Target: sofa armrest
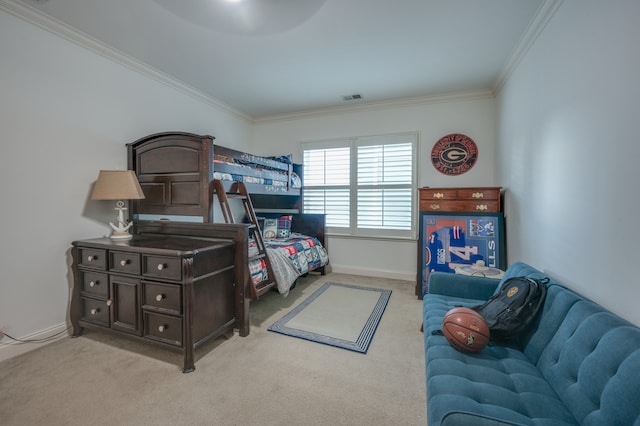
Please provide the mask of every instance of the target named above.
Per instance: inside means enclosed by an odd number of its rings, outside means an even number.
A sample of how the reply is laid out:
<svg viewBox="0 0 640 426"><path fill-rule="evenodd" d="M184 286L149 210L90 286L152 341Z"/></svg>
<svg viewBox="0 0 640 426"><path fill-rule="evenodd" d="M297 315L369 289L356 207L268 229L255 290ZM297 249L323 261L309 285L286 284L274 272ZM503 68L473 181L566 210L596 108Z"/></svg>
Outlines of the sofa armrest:
<svg viewBox="0 0 640 426"><path fill-rule="evenodd" d="M500 281L499 279L472 276L442 272L433 272L429 274L428 287L428 293L460 298L468 299L487 300L493 295Z"/></svg>

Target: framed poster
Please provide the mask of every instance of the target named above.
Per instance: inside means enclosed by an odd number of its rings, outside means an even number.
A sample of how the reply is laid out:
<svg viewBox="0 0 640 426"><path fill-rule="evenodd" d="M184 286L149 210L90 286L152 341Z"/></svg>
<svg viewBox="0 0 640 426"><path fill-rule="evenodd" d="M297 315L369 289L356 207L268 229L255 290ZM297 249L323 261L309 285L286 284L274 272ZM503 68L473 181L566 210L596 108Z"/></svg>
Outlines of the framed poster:
<svg viewBox="0 0 640 426"><path fill-rule="evenodd" d="M473 265L479 260L484 261L487 267L505 270L506 266L504 213L437 213L421 212L419 226L418 280L421 285L420 299L426 293L429 274L434 271L454 273L456 267Z"/></svg>

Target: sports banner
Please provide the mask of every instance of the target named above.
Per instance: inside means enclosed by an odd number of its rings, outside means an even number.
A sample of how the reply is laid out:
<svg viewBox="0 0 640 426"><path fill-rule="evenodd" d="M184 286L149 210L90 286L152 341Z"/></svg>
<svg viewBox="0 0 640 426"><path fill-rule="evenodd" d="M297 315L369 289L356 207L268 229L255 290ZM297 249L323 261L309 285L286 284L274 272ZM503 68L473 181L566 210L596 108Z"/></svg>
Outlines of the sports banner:
<svg viewBox="0 0 640 426"><path fill-rule="evenodd" d="M422 291L421 296L426 293L429 274L434 271L454 273L457 267L473 265L479 260L485 261L485 266L504 270L506 266L504 224L503 213L483 213L439 214L420 212L419 259L419 272Z"/></svg>

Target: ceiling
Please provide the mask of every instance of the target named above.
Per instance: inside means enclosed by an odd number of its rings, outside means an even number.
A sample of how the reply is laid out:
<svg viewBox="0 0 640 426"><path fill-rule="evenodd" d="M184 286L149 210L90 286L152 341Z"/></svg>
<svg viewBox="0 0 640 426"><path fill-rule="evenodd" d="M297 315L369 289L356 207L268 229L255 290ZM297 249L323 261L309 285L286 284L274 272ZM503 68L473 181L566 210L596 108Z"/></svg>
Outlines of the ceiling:
<svg viewBox="0 0 640 426"><path fill-rule="evenodd" d="M75 33L104 50L105 43L116 56L123 54L192 90L253 119L356 104L436 96L471 91L495 91L527 41L541 24L540 16L552 0L245 0L232 3L228 0L0 0L1 3L20 5L21 9ZM355 94L363 98L349 101L342 99Z"/></svg>

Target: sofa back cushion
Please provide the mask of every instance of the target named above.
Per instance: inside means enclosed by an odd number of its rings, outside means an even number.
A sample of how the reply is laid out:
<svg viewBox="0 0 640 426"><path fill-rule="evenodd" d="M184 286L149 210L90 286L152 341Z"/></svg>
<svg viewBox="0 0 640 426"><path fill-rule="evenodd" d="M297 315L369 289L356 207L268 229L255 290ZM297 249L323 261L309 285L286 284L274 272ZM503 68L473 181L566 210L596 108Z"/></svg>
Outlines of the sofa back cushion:
<svg viewBox="0 0 640 426"><path fill-rule="evenodd" d="M581 425L623 425L640 424L640 329L602 307L552 280L549 284L546 299L541 311L529 331L516 342L530 361L535 364ZM523 262L509 266L504 280L511 276L526 276L545 277L541 272Z"/></svg>
<svg viewBox="0 0 640 426"><path fill-rule="evenodd" d="M548 278L545 274L531 266L523 262L515 262L509 266L500 282L497 287L494 294L499 293L501 287L509 278L522 276L540 279Z"/></svg>
<svg viewBox="0 0 640 426"><path fill-rule="evenodd" d="M599 425L606 424L634 424L640 417L640 335L640 329L627 322L592 302L582 299L571 303L564 318L551 339L540 355L536 365L551 385L581 424ZM554 302L571 299L558 292ZM540 324L544 327L545 317ZM564 293L572 293L565 289Z"/></svg>

